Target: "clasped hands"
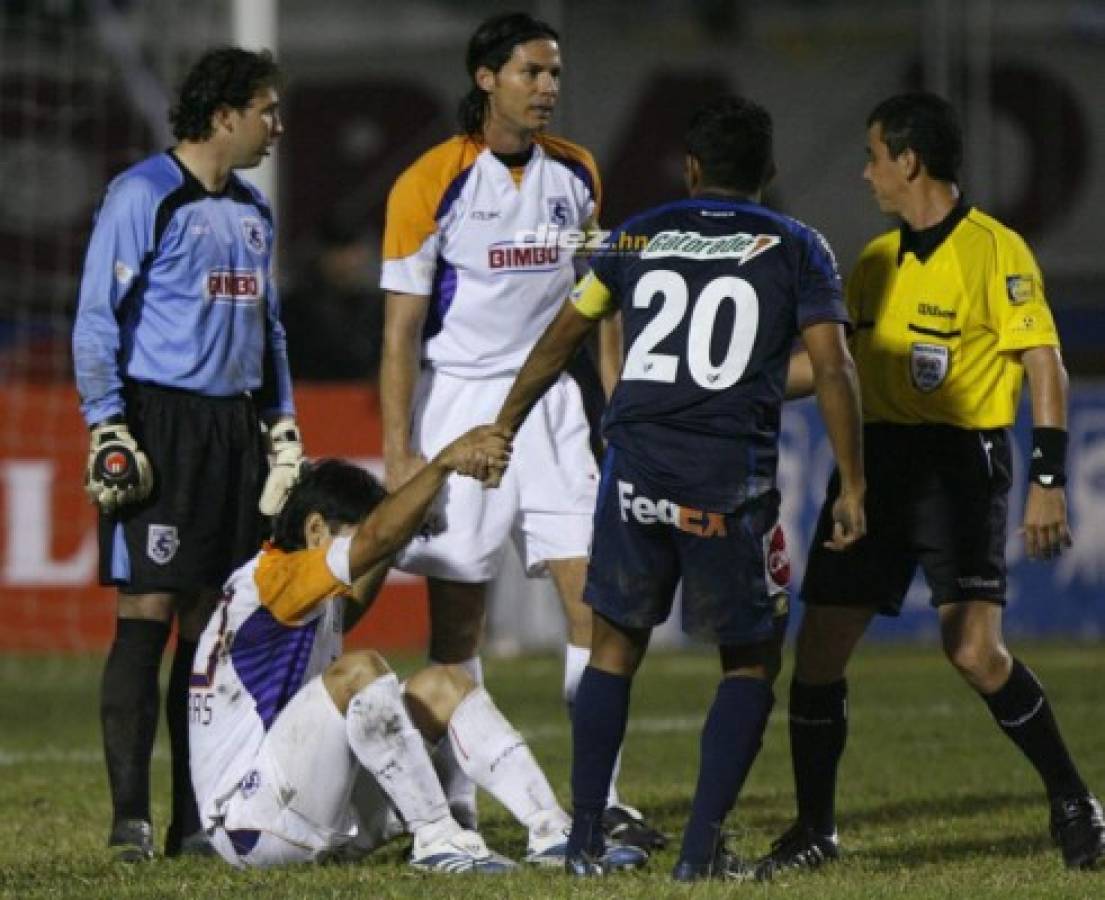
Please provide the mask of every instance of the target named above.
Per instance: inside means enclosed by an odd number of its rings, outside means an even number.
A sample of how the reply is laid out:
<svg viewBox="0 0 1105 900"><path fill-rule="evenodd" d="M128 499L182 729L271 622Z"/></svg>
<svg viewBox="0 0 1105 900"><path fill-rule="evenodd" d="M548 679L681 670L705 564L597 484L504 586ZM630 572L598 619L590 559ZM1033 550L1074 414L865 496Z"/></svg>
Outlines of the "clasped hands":
<svg viewBox="0 0 1105 900"><path fill-rule="evenodd" d="M485 487L494 488L499 486L510 460L512 448L513 433L502 425L492 424L472 429L448 446L442 453L442 462L455 472L479 480Z"/></svg>

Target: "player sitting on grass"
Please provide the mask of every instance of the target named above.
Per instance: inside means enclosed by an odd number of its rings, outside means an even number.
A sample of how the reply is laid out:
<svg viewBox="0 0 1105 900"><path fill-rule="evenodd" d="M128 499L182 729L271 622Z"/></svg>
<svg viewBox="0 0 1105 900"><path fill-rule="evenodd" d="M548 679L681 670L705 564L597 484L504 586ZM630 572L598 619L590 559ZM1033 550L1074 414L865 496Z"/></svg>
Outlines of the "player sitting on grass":
<svg viewBox="0 0 1105 900"><path fill-rule="evenodd" d="M274 541L228 579L225 593L199 644L190 686L191 767L203 826L218 854L235 866L260 867L364 854L405 830L414 835L410 864L425 871L498 873L513 868L513 862L489 850L479 834L463 829L452 816L426 744L449 745L465 774L502 802L529 830L528 862L563 864L567 818L528 747L486 694L459 666L431 665L401 685L381 655L371 650L342 651L342 634L356 622L377 593L393 556L423 521L428 506L452 471L482 479L505 466L510 450L501 430L479 427L453 442L401 489L389 497L369 473L336 459L319 462L306 472L276 521Z"/></svg>

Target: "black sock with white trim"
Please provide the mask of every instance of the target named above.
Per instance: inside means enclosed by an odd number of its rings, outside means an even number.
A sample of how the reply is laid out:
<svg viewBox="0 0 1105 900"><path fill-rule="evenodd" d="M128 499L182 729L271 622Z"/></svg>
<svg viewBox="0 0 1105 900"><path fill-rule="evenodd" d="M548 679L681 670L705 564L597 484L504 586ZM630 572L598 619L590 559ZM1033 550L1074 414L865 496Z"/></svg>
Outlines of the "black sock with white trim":
<svg viewBox="0 0 1105 900"><path fill-rule="evenodd" d="M1040 775L1050 798L1067 797L1087 793L1087 788L1070 757L1041 684L1029 668L1015 658L1008 681L997 691L989 695L981 694L997 724L1025 755Z"/></svg>

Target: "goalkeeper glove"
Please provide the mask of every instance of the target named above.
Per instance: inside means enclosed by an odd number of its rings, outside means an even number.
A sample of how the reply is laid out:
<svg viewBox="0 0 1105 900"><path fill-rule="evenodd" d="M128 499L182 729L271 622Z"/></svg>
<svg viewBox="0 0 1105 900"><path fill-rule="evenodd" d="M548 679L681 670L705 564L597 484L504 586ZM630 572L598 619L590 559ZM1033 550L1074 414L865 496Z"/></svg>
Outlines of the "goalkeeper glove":
<svg viewBox="0 0 1105 900"><path fill-rule="evenodd" d="M90 499L105 514L115 513L122 505L143 501L151 493L153 485L153 473L148 457L140 449L124 422L104 422L92 427L90 434L90 446L85 475L85 490Z"/></svg>
<svg viewBox="0 0 1105 900"><path fill-rule="evenodd" d="M299 478L304 456L300 433L294 421L286 418L270 427L268 434L270 461L270 470L261 494L258 507L262 514L270 517L278 514L284 505L290 492Z"/></svg>

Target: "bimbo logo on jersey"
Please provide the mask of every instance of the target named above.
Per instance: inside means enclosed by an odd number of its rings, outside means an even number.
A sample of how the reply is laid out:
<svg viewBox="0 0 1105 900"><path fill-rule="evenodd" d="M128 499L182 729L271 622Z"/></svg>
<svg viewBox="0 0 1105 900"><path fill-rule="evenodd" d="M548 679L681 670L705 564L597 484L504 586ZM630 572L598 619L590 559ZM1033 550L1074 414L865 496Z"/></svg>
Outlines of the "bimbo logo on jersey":
<svg viewBox="0 0 1105 900"><path fill-rule="evenodd" d="M257 302L261 297L261 277L258 271L237 269L218 269L208 272L206 278L205 292L207 299L216 302Z"/></svg>
<svg viewBox="0 0 1105 900"><path fill-rule="evenodd" d="M488 267L493 270L512 269L527 269L538 270L556 266L559 260L560 252L559 248L554 246L522 245L505 244L488 247Z"/></svg>

